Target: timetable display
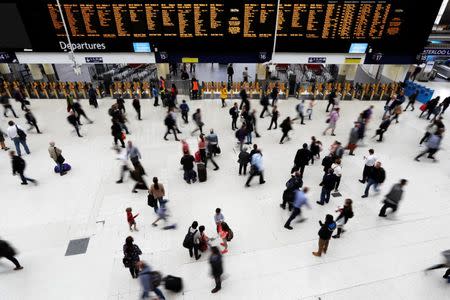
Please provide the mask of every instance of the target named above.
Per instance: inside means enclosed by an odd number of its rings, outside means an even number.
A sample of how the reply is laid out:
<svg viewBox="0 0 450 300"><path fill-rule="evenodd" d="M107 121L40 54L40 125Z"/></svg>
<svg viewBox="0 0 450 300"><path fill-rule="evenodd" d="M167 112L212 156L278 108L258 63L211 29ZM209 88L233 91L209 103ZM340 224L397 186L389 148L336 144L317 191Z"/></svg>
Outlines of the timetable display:
<svg viewBox="0 0 450 300"><path fill-rule="evenodd" d="M17 0L18 7L32 44L34 51L59 51L68 50L63 23L65 19L74 48L78 51L134 52L134 43L149 43L152 51L169 53L178 52L222 54L233 52L271 52L277 32L276 52L324 52L347 53L353 43L367 43L370 50L386 53L409 54L421 51L426 41L440 6L440 0L429 0L426 5L419 6L415 0L281 0L278 7L278 0L83 0L60 0L63 12L62 16L54 0Z"/></svg>

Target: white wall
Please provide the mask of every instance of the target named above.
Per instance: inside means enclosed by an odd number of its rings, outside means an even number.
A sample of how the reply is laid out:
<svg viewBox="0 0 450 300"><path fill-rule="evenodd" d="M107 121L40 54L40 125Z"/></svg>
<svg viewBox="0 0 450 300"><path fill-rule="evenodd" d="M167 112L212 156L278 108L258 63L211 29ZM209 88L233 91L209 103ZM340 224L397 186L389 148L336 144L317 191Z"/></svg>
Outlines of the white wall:
<svg viewBox="0 0 450 300"><path fill-rule="evenodd" d="M391 80L395 82L399 81L403 81L409 69L409 65L384 65L381 74L385 79Z"/></svg>
<svg viewBox="0 0 450 300"><path fill-rule="evenodd" d="M293 64L308 64L308 59L312 57L326 57L326 64L346 64L346 58L359 58L361 59L359 63L364 63L365 58L365 54L352 54L330 53L294 53L282 52L284 53L279 52L274 54L272 58L272 63Z"/></svg>
<svg viewBox="0 0 450 300"><path fill-rule="evenodd" d="M85 57L100 57L103 59L103 63L108 64L133 63L155 63L155 58L154 53L84 53L79 53L75 52L75 58L78 64L86 64ZM42 64L72 64L72 62L69 58L69 53L58 53L36 52L16 52L17 60L18 58L19 63Z"/></svg>

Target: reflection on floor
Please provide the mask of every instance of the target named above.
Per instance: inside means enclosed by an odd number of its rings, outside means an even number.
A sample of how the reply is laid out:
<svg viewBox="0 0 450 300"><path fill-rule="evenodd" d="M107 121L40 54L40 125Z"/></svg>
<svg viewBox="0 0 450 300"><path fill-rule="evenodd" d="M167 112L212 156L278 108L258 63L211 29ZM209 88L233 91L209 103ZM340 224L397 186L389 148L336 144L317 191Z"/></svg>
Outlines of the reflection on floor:
<svg viewBox="0 0 450 300"><path fill-rule="evenodd" d="M165 185L172 222L179 226L176 230L166 231L150 226L156 217L152 209L147 206L146 192L131 194L132 182L128 177L124 184L116 184L121 166L116 154L111 148L110 119L106 112L113 100L103 99L98 110L88 107L87 100L82 103L89 117L95 120L94 124L85 123L81 129L84 139L77 138L66 120L65 100L34 100L31 106L44 133L40 135L30 132L28 136L31 155L23 156L27 163L26 174L41 181L39 186L21 186L18 178L11 176L10 163L7 153L0 153L1 210L0 227L1 238L10 241L20 252L18 258L26 269L15 272L8 261L0 260L0 299L139 299L140 285L122 265L122 246L126 237L131 234L144 253L140 258L164 273L183 277L185 285L184 295L167 294L167 299L212 299L213 280L209 275L208 253L204 253L199 261L192 260L182 245L183 238L193 219L206 226L207 235L216 237L213 215L216 207L220 207L235 236L224 259L225 277L222 290L214 297L218 299L434 299L448 299L448 286L439 270L424 274L422 269L441 261L440 251L449 248L450 190L450 139L445 137L436 164L425 158L416 163L412 158L424 148L417 146L427 122L417 118L418 111L402 113L399 124L392 124L382 144L370 139L380 121L384 102L343 101L341 119L338 124L335 137L320 135L325 126L325 102L319 102L314 111L312 121L306 120L306 125L295 124L291 140L283 145L278 144L281 134L280 129L268 131L269 118L258 119L257 128L262 137L253 139L263 151L266 184L260 186L255 179L250 188L244 188L245 178L238 175L236 145L227 108L221 110L219 101L190 101L191 110L202 108L206 131L213 127L218 135L222 153L216 158L221 170L215 171L208 165L208 182L189 185L183 181L180 167L181 145L175 141L163 141L165 108L153 108L151 100L142 100L143 121L137 121L130 101L126 103L131 134L126 137L139 147L149 183L154 175ZM297 149L314 134L324 143L324 156L334 139L346 144L350 130L359 113L372 103L376 107L364 144L357 148L354 157L344 156L340 197L333 198L324 208L315 204L319 197L322 168L319 161L306 168L304 182L311 190L309 196L312 209L302 211L307 221L293 224L294 230L288 231L282 227L289 213L280 209L279 204ZM347 231L340 240L332 240L327 254L320 259L310 255L317 247L318 220L323 220L326 214L336 215L335 210L347 198L353 198L355 215L346 226ZM364 163L363 156L372 148L388 173L380 193L361 199L364 187L359 181ZM409 180L398 214L387 219L377 218L383 196L401 177ZM48 141L54 141L73 168L67 175L62 177L52 173L54 164L47 153ZM65 257L68 241L79 238L90 238L86 253ZM138 232L130 232L126 220L125 207L132 207L134 213L141 213L137 219ZM279 102L282 120L288 115L295 116L296 99ZM187 140L192 150L197 150L197 140L189 134L195 126L180 124L181 137ZM450 94L448 86L438 86L442 93ZM260 111L259 101L254 99L252 106ZM4 129L9 118L1 120L0 126ZM25 126L22 111L18 124ZM13 102L16 111L21 109Z"/></svg>

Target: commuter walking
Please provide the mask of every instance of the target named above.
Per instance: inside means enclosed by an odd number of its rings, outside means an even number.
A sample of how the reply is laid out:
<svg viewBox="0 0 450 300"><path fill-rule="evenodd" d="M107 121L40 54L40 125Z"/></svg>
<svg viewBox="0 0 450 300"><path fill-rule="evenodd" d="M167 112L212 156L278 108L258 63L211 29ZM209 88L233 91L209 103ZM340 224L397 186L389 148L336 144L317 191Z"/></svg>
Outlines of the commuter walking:
<svg viewBox="0 0 450 300"><path fill-rule="evenodd" d="M410 105L411 107L411 111L414 111L415 107L414 106L416 100L419 93L419 90L416 90L410 97L409 95L409 100L407 105L404 110L405 111L407 110Z"/></svg>
<svg viewBox="0 0 450 300"><path fill-rule="evenodd" d="M76 114L75 113L73 110L70 110L69 114L67 118L68 122L73 126L76 132L78 137L84 137L80 134L79 127Z"/></svg>
<svg viewBox="0 0 450 300"><path fill-rule="evenodd" d="M291 117L287 117L280 125L280 127L282 131L283 134L281 138L279 143L282 144L284 140L286 137L289 142L290 138L288 135L289 131L293 130L292 129L292 122L290 118Z"/></svg>
<svg viewBox="0 0 450 300"><path fill-rule="evenodd" d="M50 156L54 161L59 168L60 172L59 172L61 177L62 176L66 174L68 172L64 170L63 163L65 162L65 158L62 155L62 150L56 147L55 143L50 141L48 151Z"/></svg>
<svg viewBox="0 0 450 300"><path fill-rule="evenodd" d="M354 215L352 207L352 200L350 199L346 199L343 207L335 211L340 213L336 219L337 230L337 234L331 237L336 238L340 238L341 234L345 232L344 227L350 218L353 218Z"/></svg>
<svg viewBox="0 0 450 300"><path fill-rule="evenodd" d="M443 103L443 107L442 110L441 115L443 115L449 106L450 104L450 96L448 97L447 97L443 100L442 105Z"/></svg>
<svg viewBox="0 0 450 300"><path fill-rule="evenodd" d="M126 114L125 102L124 98L121 96L120 95L118 99L117 97L116 103L118 108L120 112L124 114L125 112Z"/></svg>
<svg viewBox="0 0 450 300"><path fill-rule="evenodd" d="M310 147L311 155L311 164L314 164L314 158L319 159L320 159L321 145L322 145L321 142L316 140L315 136L312 136L311 139Z"/></svg>
<svg viewBox="0 0 450 300"><path fill-rule="evenodd" d="M301 100L297 105L296 108L297 114L298 112L298 117L296 117L292 120L293 122L299 119L301 120L301 125L305 125L304 120L304 109L305 105L304 104L305 100Z"/></svg>
<svg viewBox="0 0 450 300"><path fill-rule="evenodd" d="M118 122L114 119L113 118L112 123L113 123L111 127L111 135L112 135L114 139L114 143L117 147L117 142L120 141L122 149L123 148L125 148L124 137L124 135L122 131L122 128Z"/></svg>
<svg viewBox="0 0 450 300"><path fill-rule="evenodd" d="M284 228L291 230L293 229L290 224L297 216L301 215L301 208L304 204L305 205L309 208L310 208L306 194L308 193L309 189L308 187L305 187L301 190L296 190L295 193L293 204L293 209L291 214L284 226ZM302 222L306 219L302 218L298 222Z"/></svg>
<svg viewBox="0 0 450 300"><path fill-rule="evenodd" d="M259 117L262 118L264 118L264 113L268 113L270 116L270 114L268 110L268 106L270 105L269 98L265 91L263 91L261 96L260 103L262 107L263 105L263 110L261 112Z"/></svg>
<svg viewBox="0 0 450 300"><path fill-rule="evenodd" d="M188 248L190 257L194 256L197 261L201 256L202 255L198 253L199 247L199 242L200 234L198 228L198 222L194 221L190 227L189 227L187 235L186 234L185 239L183 242L183 247Z"/></svg>
<svg viewBox="0 0 450 300"><path fill-rule="evenodd" d="M270 130L272 129L272 125L274 125L274 129L277 129L277 123L279 115L279 112L277 108L277 105L275 105L272 110L270 126L269 126L268 130Z"/></svg>
<svg viewBox="0 0 450 300"><path fill-rule="evenodd" d="M363 198L367 198L369 194L370 187L374 185L374 190L379 193L379 185L380 185L385 181L386 175L385 169L381 167L381 162L377 161L373 167L369 169L367 177L367 184L364 193L361 197Z"/></svg>
<svg viewBox="0 0 450 300"><path fill-rule="evenodd" d="M375 156L373 148L368 150L369 155L368 156L364 156L365 163L361 180L358 180L362 183L365 184L372 168L374 167L376 160L377 162L377 157Z"/></svg>
<svg viewBox="0 0 450 300"><path fill-rule="evenodd" d="M278 99L279 92L278 83L276 83L274 87L272 89L271 94L272 102L272 106L275 106Z"/></svg>
<svg viewBox="0 0 450 300"><path fill-rule="evenodd" d="M178 137L177 139L176 128L176 122L171 112L169 111L166 116L164 120L164 123L167 128L166 132L164 136L164 140L168 141L167 137L170 133L171 130L174 135L175 141L179 141Z"/></svg>
<svg viewBox="0 0 450 300"><path fill-rule="evenodd" d="M15 123L13 121L9 121L8 123L9 127L7 129L7 133L8 137L12 140L15 146L18 156L21 156L21 151L20 146L21 144L27 154L30 154L30 151L26 142L26 138L27 136L23 129Z"/></svg>
<svg viewBox="0 0 450 300"><path fill-rule="evenodd" d="M4 117L7 117L7 111L10 110L15 118L19 118L18 117L15 112L11 104L8 96L6 92L1 93L0 102L3 105L4 109Z"/></svg>
<svg viewBox="0 0 450 300"><path fill-rule="evenodd" d="M309 151L308 146L305 142L302 146L302 148L298 150L294 159L294 167L291 173L294 173L294 171L300 170L300 172L301 176L305 176L304 175L305 166L308 165L309 161L310 160L312 155L310 149Z"/></svg>
<svg viewBox="0 0 450 300"><path fill-rule="evenodd" d="M444 279L449 279L450 277L450 250L446 250L442 252L442 254L444 257L445 258L445 262L440 264L435 265L426 269L425 271L428 271L443 268L448 268L443 276Z"/></svg>
<svg viewBox="0 0 450 300"><path fill-rule="evenodd" d="M89 104L95 106L93 107L98 108L97 94L96 89L93 88L92 83L91 85L90 83L88 92L89 100Z"/></svg>
<svg viewBox="0 0 450 300"><path fill-rule="evenodd" d="M393 213L397 211L399 203L402 199L403 193L403 187L407 184L407 180L405 179L401 179L399 183L396 184L392 187L390 192L385 196L384 203L379 213L379 217L386 217L386 209L391 208Z"/></svg>
<svg viewBox="0 0 450 300"><path fill-rule="evenodd" d="M141 120L141 108L140 101L138 97L139 96L134 96L133 98L132 105L135 110L136 111L138 120Z"/></svg>
<svg viewBox="0 0 450 300"><path fill-rule="evenodd" d="M36 185L38 184L36 180L25 176L24 173L26 165L25 161L19 156L15 154L15 151L10 151L10 155L12 164L12 172L14 177L17 173L20 177L22 182L21 184L23 185L27 185L29 180L30 181Z"/></svg>
<svg viewBox="0 0 450 300"><path fill-rule="evenodd" d="M328 104L326 108L326 112L328 113L329 111L330 105L332 110L333 110L335 105L336 92L334 88L333 88L331 92L329 93L327 99L328 97Z"/></svg>
<svg viewBox="0 0 450 300"><path fill-rule="evenodd" d="M319 257L323 254L322 253L326 254L328 249L329 242L331 238L333 232L336 228L336 224L332 215L328 214L327 214L325 219L325 223L322 223L320 220L319 223L321 227L318 233L319 236L318 249L316 252L312 252L313 255Z"/></svg>
<svg viewBox="0 0 450 300"><path fill-rule="evenodd" d="M152 86L151 88L151 92L154 99L154 104L152 105L156 106L154 107L159 106L159 92L156 86Z"/></svg>
<svg viewBox="0 0 450 300"><path fill-rule="evenodd" d="M250 186L250 183L253 178L253 177L258 176L260 177L259 180L260 185L265 183L264 178L264 171L262 155L260 150L258 149L255 154L251 155L251 162L250 175L247 181L245 186L248 187Z"/></svg>
<svg viewBox="0 0 450 300"><path fill-rule="evenodd" d="M201 109L200 111L199 107L193 115L193 117L192 117L197 127L194 131L191 132L192 137L197 131L200 131L200 134L203 134L202 127L203 129L204 124L202 120Z"/></svg>
<svg viewBox="0 0 450 300"><path fill-rule="evenodd" d="M140 260L140 255L142 255L142 251L140 249L138 245L134 244L134 240L132 236L128 236L125 241L125 243L123 246L123 252L124 256L123 261L125 267L129 268L130 273L133 279L138 277L139 271L137 268L137 264Z"/></svg>
<svg viewBox="0 0 450 300"><path fill-rule="evenodd" d="M73 109L74 99L72 95L72 93L68 93L66 97L67 112L69 112Z"/></svg>
<svg viewBox="0 0 450 300"><path fill-rule="evenodd" d="M17 254L15 249L7 242L3 240L0 240L0 258L5 258L13 263L15 266L14 270L16 271L19 270L23 269L23 265L22 267L19 262L15 257Z"/></svg>
<svg viewBox="0 0 450 300"><path fill-rule="evenodd" d="M183 177L185 181L189 184L194 183L197 181L197 175L195 171L194 170L194 163L195 159L189 152L185 150L184 153L183 157L181 158L180 163L183 167L184 174Z"/></svg>
<svg viewBox="0 0 450 300"><path fill-rule="evenodd" d="M211 275L213 276L215 283L215 287L211 291L211 293L215 293L218 292L221 288L221 276L223 273L223 267L222 256L218 247L211 247L211 254L209 259L209 263L211 267Z"/></svg>
<svg viewBox="0 0 450 300"><path fill-rule="evenodd" d="M351 129L348 143L346 148L350 150L349 155L354 156L354 150L356 149L359 138L359 130L360 124L356 122L355 121L354 127Z"/></svg>
<svg viewBox="0 0 450 300"><path fill-rule="evenodd" d="M239 96L240 94L241 102L239 108L241 110L242 110L244 106L245 108L248 111L246 112L250 111L250 102L249 102L247 93L245 88L244 86L241 90Z"/></svg>
<svg viewBox="0 0 450 300"><path fill-rule="evenodd" d="M37 133L40 134L42 133L37 125L37 121L34 115L29 108L26 108L25 111L25 118L27 122L30 126L28 130L26 131L29 131L33 129L33 127L36 128Z"/></svg>
<svg viewBox="0 0 450 300"><path fill-rule="evenodd" d="M165 190L163 184L159 183L157 177L153 177L153 183L150 188L149 190L149 194L151 194L155 200L154 203L154 209L155 213L157 213L158 207L158 202L161 206L165 195Z"/></svg>
<svg viewBox="0 0 450 300"><path fill-rule="evenodd" d="M128 141L127 144L127 156L130 160L135 168L141 167L142 168L141 164L139 160L140 159L142 158L141 154L139 150L136 146L133 145L132 141ZM145 174L145 173L146 172L142 173Z"/></svg>
<svg viewBox="0 0 450 300"><path fill-rule="evenodd" d="M150 299L165 300L165 297L161 290L158 287L161 281L161 274L156 271L152 271L149 265L141 260L136 263L136 267L138 271L141 286L143 291L140 299Z"/></svg>
<svg viewBox="0 0 450 300"><path fill-rule="evenodd" d="M283 193L282 200L283 200L280 206L282 209L286 209L286 204L288 204L288 211L292 211L293 207L293 203L295 196L295 192L300 189L303 185L302 174L298 171L294 172L296 173L291 174L291 178L286 182L286 188L284 192Z"/></svg>
<svg viewBox="0 0 450 300"><path fill-rule="evenodd" d="M322 186L322 188L320 197L320 201L317 201L316 203L323 206L324 204L329 202L330 198L331 191L335 188L336 182L336 178L334 174L333 173L333 169L329 168L327 172L323 177L321 183L318 185Z"/></svg>
<svg viewBox="0 0 450 300"><path fill-rule="evenodd" d="M421 145L423 142L427 142L430 136L436 133L438 129L436 122L431 122L433 123L429 123L426 127L426 131L424 135L420 141L419 145Z"/></svg>
<svg viewBox="0 0 450 300"><path fill-rule="evenodd" d="M228 97L228 90L226 86L227 85L223 85L223 86L220 92L220 96L222 105L222 108L226 107L226 100Z"/></svg>
<svg viewBox="0 0 450 300"><path fill-rule="evenodd" d="M247 172L247 166L250 161L250 156L248 152L247 151L247 147L243 147L239 154L238 158L239 168L239 175L242 175L242 172L244 176L245 176Z"/></svg>
<svg viewBox="0 0 450 300"><path fill-rule="evenodd" d="M182 103L179 108L180 108L181 112L182 118L185 124L188 124L188 113L190 109L187 103L186 104L186 100L182 100Z"/></svg>
<svg viewBox="0 0 450 300"><path fill-rule="evenodd" d="M1 128L0 129L0 145L1 149L5 151L9 150L9 146L8 148L5 144L5 138L7 135L7 134L3 132Z"/></svg>
<svg viewBox="0 0 450 300"><path fill-rule="evenodd" d="M442 139L443 129L439 129L436 133L431 135L427 142L427 149L419 154L415 158L416 161L420 161L419 158L428 153L427 159L428 158L433 159L434 162L437 159L433 156L439 151Z"/></svg>
<svg viewBox="0 0 450 300"><path fill-rule="evenodd" d="M389 116L385 116L383 119L383 120L376 131L376 134L371 138L376 138L374 137L379 136L378 142L382 142L383 140L383 135L388 129L391 123L391 120Z"/></svg>
<svg viewBox="0 0 450 300"><path fill-rule="evenodd" d="M130 170L128 166L128 162L127 151L126 149L121 149L123 150L118 150L119 154L117 159L121 161L122 165L121 164L120 179L115 183L119 184L123 183L123 179L125 174L125 172ZM125 148L125 146L122 147Z"/></svg>
<svg viewBox="0 0 450 300"><path fill-rule="evenodd" d="M419 116L420 119L424 113L427 113L427 120L429 120L431 115L438 104L440 99L440 96L435 97L437 98L432 99L426 103L425 108L421 113Z"/></svg>
<svg viewBox="0 0 450 300"><path fill-rule="evenodd" d="M239 117L239 113L238 104L235 102L232 108L230 108L229 113L231 115L232 121L232 130L236 130L238 129L237 125L237 121Z"/></svg>
<svg viewBox="0 0 450 300"><path fill-rule="evenodd" d="M28 107L26 107L26 103L27 101L18 87L16 87L13 92L13 95L12 95L15 100L21 104L21 107L22 111L26 111L24 110Z"/></svg>
<svg viewBox="0 0 450 300"><path fill-rule="evenodd" d="M78 125L82 125L80 121L81 116L83 116L91 125L93 122L93 121L87 117L87 116L81 105L80 100L79 102L78 100L73 103L72 108L76 113Z"/></svg>
<svg viewBox="0 0 450 300"><path fill-rule="evenodd" d="M326 134L329 129L331 129L331 136L335 136L334 130L335 132L337 122L340 116L339 113L340 109L335 107L329 115L327 120L326 121L328 124L327 128L324 130L323 135L327 135Z"/></svg>

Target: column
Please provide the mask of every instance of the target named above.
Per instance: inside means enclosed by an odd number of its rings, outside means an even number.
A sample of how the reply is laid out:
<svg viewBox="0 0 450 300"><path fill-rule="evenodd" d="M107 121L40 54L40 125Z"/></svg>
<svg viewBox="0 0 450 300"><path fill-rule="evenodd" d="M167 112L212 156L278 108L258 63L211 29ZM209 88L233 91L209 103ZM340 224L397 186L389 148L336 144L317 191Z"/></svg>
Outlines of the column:
<svg viewBox="0 0 450 300"><path fill-rule="evenodd" d="M40 65L38 64L28 64L28 67L32 76L33 80L38 81L43 79L43 75L40 69Z"/></svg>
<svg viewBox="0 0 450 300"><path fill-rule="evenodd" d="M169 64L167 63L158 63L157 66L157 73L158 79L161 75L164 78L166 78L169 73L170 75L170 71Z"/></svg>
<svg viewBox="0 0 450 300"><path fill-rule="evenodd" d="M44 71L47 76L47 77L49 80L50 81L56 81L56 77L54 69L52 64L43 64Z"/></svg>
<svg viewBox="0 0 450 300"><path fill-rule="evenodd" d="M409 68L409 65L384 65L383 68L381 75L386 79L389 81L399 82L399 81L403 82L405 78Z"/></svg>

